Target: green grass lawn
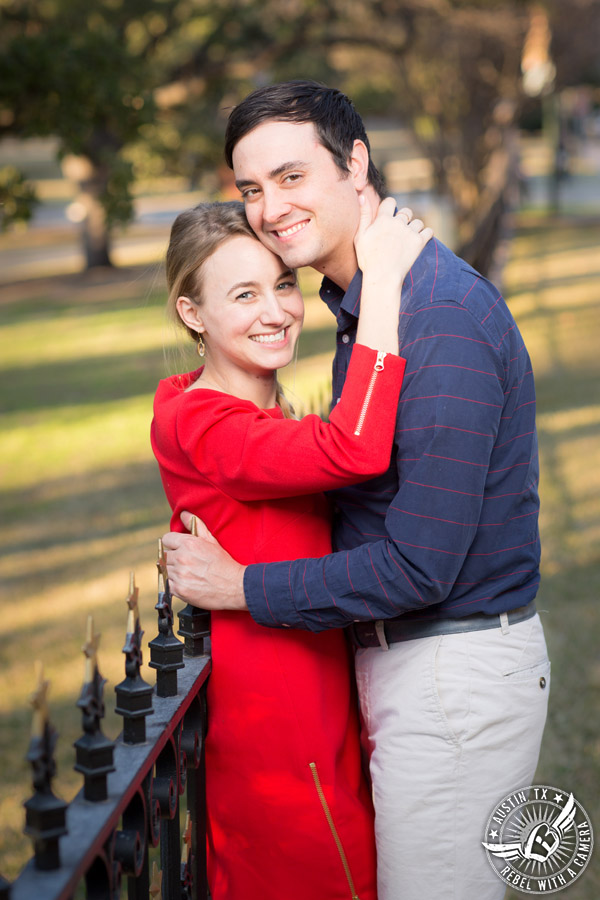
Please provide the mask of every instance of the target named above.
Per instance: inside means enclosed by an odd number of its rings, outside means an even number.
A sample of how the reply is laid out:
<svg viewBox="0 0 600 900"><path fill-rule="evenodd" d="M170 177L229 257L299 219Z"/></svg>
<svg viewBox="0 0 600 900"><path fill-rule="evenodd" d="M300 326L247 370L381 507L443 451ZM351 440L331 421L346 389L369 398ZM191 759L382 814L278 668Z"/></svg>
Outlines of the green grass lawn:
<svg viewBox="0 0 600 900"><path fill-rule="evenodd" d="M55 278L15 287L1 304L0 361L2 494L0 581L4 593L1 642L3 689L0 693L1 873L12 878L31 850L24 835L22 802L30 793L26 754L31 715L27 700L34 687L34 660L42 659L51 683L51 717L59 731L57 793L69 799L82 781L73 770L73 742L80 734L77 700L82 680L86 615L91 611L101 635L100 666L108 681L106 733L114 737L121 727L114 713L114 684L121 680L129 571L133 569L140 587L142 623L148 640L155 635L155 542L168 525L169 513L149 444L152 396L158 379L173 371L197 366L196 356L179 357L171 327L165 320L162 274L130 268L99 278ZM504 274L504 290L531 351L537 379L542 470L543 585L539 597L553 664L550 717L537 781L573 791L600 829L599 757L600 629L597 618L600 589L600 263L600 223L567 217L548 221L533 213L519 216L510 258ZM327 380L333 341L330 316L314 295L315 279L306 275L307 321L298 360L282 378L292 397L306 406ZM568 894L575 900L597 900L600 890L598 867L593 864Z"/></svg>

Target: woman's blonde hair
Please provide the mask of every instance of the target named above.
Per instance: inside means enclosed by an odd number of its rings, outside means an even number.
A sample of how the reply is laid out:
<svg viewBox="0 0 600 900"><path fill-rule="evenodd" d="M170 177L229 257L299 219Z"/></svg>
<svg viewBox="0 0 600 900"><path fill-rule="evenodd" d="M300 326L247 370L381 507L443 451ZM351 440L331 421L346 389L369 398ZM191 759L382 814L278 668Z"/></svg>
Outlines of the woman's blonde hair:
<svg viewBox="0 0 600 900"><path fill-rule="evenodd" d="M177 323L182 326L194 341L198 340L198 332L189 327L179 316L176 304L179 296L185 296L200 306L202 302L202 266L224 242L235 236L246 236L258 240L246 219L243 203L236 201L202 203L179 214L172 225L166 257L166 275L168 290L167 308L169 316ZM277 381L276 386L276 401L287 418L294 417L294 410L285 397L282 389Z"/></svg>

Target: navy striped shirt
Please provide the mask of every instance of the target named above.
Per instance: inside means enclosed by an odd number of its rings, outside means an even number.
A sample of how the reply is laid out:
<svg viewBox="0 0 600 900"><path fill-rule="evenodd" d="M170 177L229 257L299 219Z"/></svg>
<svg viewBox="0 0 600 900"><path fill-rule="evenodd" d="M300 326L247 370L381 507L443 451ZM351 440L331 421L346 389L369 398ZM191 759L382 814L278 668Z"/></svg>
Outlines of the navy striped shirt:
<svg viewBox="0 0 600 900"><path fill-rule="evenodd" d="M477 612L492 614L523 606L535 597L539 581L538 480L539 476L533 375L529 356L511 312L495 287L435 238L425 248L404 283L399 330L401 354L408 361L399 405L391 466L384 476L335 492L334 553L324 558L248 566L245 577L245 596L253 618L264 625L299 627L316 631L355 622L404 615L410 619L457 618ZM333 401L340 395L356 333L362 277L358 271L345 295L332 281L324 279L320 294L338 319L337 349L333 367Z"/></svg>

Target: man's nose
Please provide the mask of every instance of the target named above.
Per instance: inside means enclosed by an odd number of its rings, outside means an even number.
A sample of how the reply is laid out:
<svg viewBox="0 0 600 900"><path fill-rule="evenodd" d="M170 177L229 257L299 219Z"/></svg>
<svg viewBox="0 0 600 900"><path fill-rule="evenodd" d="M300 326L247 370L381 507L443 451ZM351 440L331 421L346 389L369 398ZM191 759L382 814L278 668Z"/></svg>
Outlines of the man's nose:
<svg viewBox="0 0 600 900"><path fill-rule="evenodd" d="M271 186L267 189L265 189L263 197L263 218L270 223L276 223L285 215L289 212L291 205L285 195L277 187Z"/></svg>

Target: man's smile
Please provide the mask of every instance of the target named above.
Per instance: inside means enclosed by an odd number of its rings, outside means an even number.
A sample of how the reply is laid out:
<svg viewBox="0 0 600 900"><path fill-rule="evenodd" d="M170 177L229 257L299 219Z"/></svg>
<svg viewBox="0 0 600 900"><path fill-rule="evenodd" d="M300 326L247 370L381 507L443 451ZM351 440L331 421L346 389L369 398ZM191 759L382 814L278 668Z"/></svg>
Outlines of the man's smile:
<svg viewBox="0 0 600 900"><path fill-rule="evenodd" d="M283 239L290 237L300 231L304 228L310 223L308 219L290 226L288 228L280 230L274 230L274 232L278 238Z"/></svg>

